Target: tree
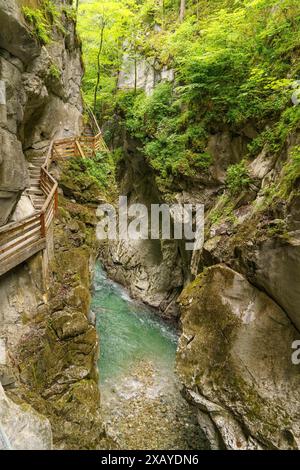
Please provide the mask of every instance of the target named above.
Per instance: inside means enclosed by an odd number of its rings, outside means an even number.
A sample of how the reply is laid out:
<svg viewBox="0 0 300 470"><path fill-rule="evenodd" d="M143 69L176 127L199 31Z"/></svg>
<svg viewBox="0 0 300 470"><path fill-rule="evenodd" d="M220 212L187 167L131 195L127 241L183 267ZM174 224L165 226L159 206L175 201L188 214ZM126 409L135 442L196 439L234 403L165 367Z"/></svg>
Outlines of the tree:
<svg viewBox="0 0 300 470"><path fill-rule="evenodd" d="M185 15L186 4L186 0L180 0L180 13L179 18L181 23L184 19Z"/></svg>
<svg viewBox="0 0 300 470"><path fill-rule="evenodd" d="M101 15L100 30L100 36L99 47L97 57L97 78L95 87L94 92L94 97L93 106L94 114L96 113L97 97L99 87L100 83L101 69L101 63L100 59L103 47L104 36L104 32L106 24L105 18Z"/></svg>

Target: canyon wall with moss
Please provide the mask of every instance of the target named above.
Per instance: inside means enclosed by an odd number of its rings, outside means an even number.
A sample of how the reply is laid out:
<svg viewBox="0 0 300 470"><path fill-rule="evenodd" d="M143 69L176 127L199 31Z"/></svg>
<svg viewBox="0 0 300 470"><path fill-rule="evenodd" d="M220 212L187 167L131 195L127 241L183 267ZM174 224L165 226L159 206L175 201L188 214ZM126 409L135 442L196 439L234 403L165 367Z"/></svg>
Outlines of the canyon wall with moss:
<svg viewBox="0 0 300 470"><path fill-rule="evenodd" d="M238 448L298 449L300 445L299 426L299 366L292 359L294 341L299 340L300 207L299 203L300 153L299 56L299 3L289 0L284 3L267 1L223 2L202 2L201 19L192 6L188 7L184 21L179 23L175 6L168 6L168 18L161 19L159 12L148 11L146 18L143 10L138 20L146 44L138 50L137 77L130 67L126 81L121 81L109 122L105 123L106 134L117 154L117 175L121 194L128 196L129 202L156 203L201 203L205 209L204 243L192 256L176 241L157 240L111 243L110 255L104 254L104 261L110 274L131 289L133 295L160 309L160 314L180 319L181 334L177 358L177 370L182 382L184 396L196 407L199 424L206 434L212 448ZM175 71L172 75L152 81L152 71L139 66L146 60L155 64L157 70L169 69ZM135 90L136 77L142 86Z"/></svg>
<svg viewBox="0 0 300 470"><path fill-rule="evenodd" d="M81 125L82 102L80 91L81 80L83 72L79 39L75 32L75 22L68 12L71 11L71 2L67 1L52 2L53 8L42 7L43 2L38 2L42 10L37 10L34 2L11 0L1 0L0 5L0 140L1 144L0 157L0 225L7 223L11 218L24 191L29 186L28 161L33 154L45 151L53 138L78 133Z"/></svg>
<svg viewBox="0 0 300 470"><path fill-rule="evenodd" d="M3 430L11 448L61 448L76 449L101 448L106 437L100 413L100 401L97 370L98 342L96 331L89 313L92 270L97 251L95 232L96 221L93 207L87 207L65 199L61 190L59 214L53 231L52 250L47 283L43 277L42 255L37 255L0 278L0 366L1 396L0 413ZM5 0L0 3L0 226L27 216L23 199L30 200L26 190L29 186L28 165L32 157L45 155L52 139L76 135L81 132L83 107L80 88L83 71L80 42L76 33L75 18L71 1L58 1L52 2ZM50 169L59 179L62 171L56 166ZM93 202L87 192L85 203Z"/></svg>

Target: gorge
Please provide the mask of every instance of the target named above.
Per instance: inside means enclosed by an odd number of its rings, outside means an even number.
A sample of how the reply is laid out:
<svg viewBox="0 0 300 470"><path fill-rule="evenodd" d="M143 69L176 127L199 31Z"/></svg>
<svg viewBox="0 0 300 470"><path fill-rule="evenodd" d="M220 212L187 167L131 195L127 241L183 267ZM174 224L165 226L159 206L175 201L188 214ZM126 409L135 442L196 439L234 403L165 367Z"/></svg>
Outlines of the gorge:
<svg viewBox="0 0 300 470"><path fill-rule="evenodd" d="M0 0L0 448L27 449L197 449L266 449L300 449L300 365L292 360L294 342L300 340L300 198L300 129L299 84L300 8L297 0L201 0L184 2L83 0L74 3L70 0ZM119 196L126 196L129 204L143 204L149 211L152 204L202 204L205 210L204 243L193 252L186 250L185 239L150 239L99 240L96 235L101 217L96 209L104 203L117 207ZM21 240L38 232L39 249L5 269L8 253L16 251L15 231L22 227ZM47 234L43 233L43 207L49 188L40 175L50 148L51 158L46 171L59 188L50 208L54 221L46 215ZM40 225L29 227L23 223L31 217Z"/></svg>

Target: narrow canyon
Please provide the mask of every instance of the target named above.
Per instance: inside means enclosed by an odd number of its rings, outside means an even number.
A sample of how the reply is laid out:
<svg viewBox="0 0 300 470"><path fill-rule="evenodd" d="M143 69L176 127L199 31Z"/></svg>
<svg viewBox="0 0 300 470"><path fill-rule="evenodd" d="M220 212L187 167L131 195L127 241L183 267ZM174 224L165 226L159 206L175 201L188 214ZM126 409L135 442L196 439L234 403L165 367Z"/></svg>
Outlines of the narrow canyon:
<svg viewBox="0 0 300 470"><path fill-rule="evenodd" d="M295 0L192 1L188 2L60 0L0 0L0 449L119 450L156 449L167 450L300 450L300 106L299 57L300 5ZM204 208L203 240L191 250L186 250L187 237L163 237L160 228L156 236L129 237L99 237L99 224L103 219L103 206L117 209L120 196L150 212L154 204L162 208L196 205ZM172 230L179 214L167 209Z"/></svg>

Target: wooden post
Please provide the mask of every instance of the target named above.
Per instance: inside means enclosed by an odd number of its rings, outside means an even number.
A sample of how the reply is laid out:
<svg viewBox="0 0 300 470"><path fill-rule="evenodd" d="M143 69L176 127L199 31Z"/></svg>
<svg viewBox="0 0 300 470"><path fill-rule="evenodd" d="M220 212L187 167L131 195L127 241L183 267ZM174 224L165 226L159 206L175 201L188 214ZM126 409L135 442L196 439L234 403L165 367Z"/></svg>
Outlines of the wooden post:
<svg viewBox="0 0 300 470"><path fill-rule="evenodd" d="M57 213L58 209L58 189L56 189L55 196L54 195L55 199L54 206L55 214Z"/></svg>
<svg viewBox="0 0 300 470"><path fill-rule="evenodd" d="M47 293L49 285L49 262L48 258L47 245L46 247L42 252L42 268L43 282L44 292Z"/></svg>
<svg viewBox="0 0 300 470"><path fill-rule="evenodd" d="M46 237L46 229L45 218L45 214L43 210L40 215L41 231L41 237L44 238Z"/></svg>

